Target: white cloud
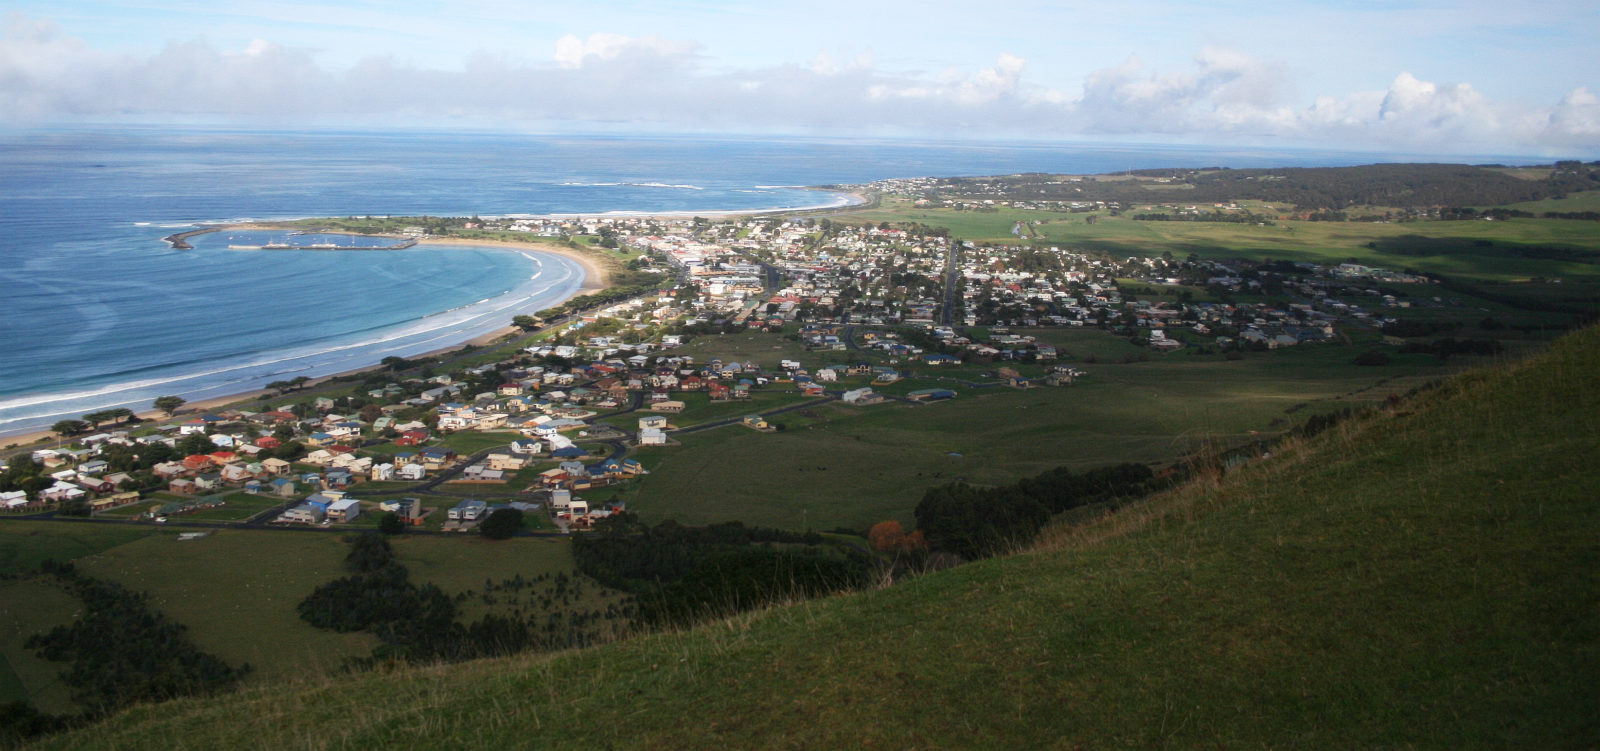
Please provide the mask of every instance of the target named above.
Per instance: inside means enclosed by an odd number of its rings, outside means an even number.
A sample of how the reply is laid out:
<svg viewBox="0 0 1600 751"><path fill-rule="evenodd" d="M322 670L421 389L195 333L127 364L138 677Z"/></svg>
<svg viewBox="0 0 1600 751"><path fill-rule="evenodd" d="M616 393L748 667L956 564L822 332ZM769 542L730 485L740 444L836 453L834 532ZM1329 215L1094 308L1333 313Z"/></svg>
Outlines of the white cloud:
<svg viewBox="0 0 1600 751"><path fill-rule="evenodd" d="M1600 98L1584 87L1579 87L1566 95L1550 112L1546 120L1546 135L1553 142L1571 142L1577 146L1584 138L1591 147L1600 136Z"/></svg>
<svg viewBox="0 0 1600 751"><path fill-rule="evenodd" d="M634 38L612 33L594 33L584 40L570 34L562 37L557 41L554 59L559 68L574 70L598 62L615 61L621 57L681 59L693 54L698 46L692 43L674 41L657 36Z"/></svg>
<svg viewBox="0 0 1600 751"><path fill-rule="evenodd" d="M47 122L88 118L211 115L247 120L384 115L404 120L461 121L487 125L588 124L642 128L1065 138L1104 135L1190 140L1314 143L1335 147L1508 151L1575 148L1593 153L1600 138L1600 99L1587 88L1574 89L1553 106L1534 108L1497 104L1466 83L1440 84L1402 71L1383 89L1318 95L1298 102L1283 64L1224 47L1205 47L1179 69L1155 70L1135 55L1082 77L1079 92L1030 79L1028 60L1006 52L979 69L948 68L934 73L882 69L869 51L843 61L827 50L802 63L738 69L717 67L693 41L603 33L561 36L544 62L528 63L482 53L469 55L461 71L421 69L389 57L369 58L341 71L319 65L311 52L256 38L238 51L221 51L202 41L177 42L145 57L100 52L62 33L52 22L11 15L0 35L0 122Z"/></svg>

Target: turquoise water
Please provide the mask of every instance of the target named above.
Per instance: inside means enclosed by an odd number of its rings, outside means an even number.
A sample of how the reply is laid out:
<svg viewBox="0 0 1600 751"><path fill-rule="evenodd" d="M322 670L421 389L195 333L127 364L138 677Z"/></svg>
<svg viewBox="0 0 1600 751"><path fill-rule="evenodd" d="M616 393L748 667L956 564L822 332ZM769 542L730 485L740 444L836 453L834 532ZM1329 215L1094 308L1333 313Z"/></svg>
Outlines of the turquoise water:
<svg viewBox="0 0 1600 751"><path fill-rule="evenodd" d="M582 274L572 262L549 254L423 245L399 251L232 251L221 233L196 237L192 251L170 249L160 238L209 223L314 216L385 215L453 216L638 211L656 213L803 207L834 201L838 196L784 186L866 182L891 177L1014 173L1024 171L1105 172L1134 167L1348 164L1381 161L1369 155L1157 147L866 142L793 139L566 137L423 133L304 133L148 129L0 133L0 296L8 311L0 320L0 434L20 432L110 406L145 409L156 395L176 394L192 400L252 390L270 381L332 373L453 344L506 325L514 314L546 308L575 293Z"/></svg>

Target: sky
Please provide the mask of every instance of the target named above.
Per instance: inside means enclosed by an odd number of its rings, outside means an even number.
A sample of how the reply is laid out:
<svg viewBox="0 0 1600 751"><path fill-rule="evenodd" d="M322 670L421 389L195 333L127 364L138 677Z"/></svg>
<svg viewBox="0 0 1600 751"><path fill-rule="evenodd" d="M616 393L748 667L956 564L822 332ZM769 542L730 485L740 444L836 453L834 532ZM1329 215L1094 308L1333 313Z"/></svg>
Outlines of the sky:
<svg viewBox="0 0 1600 751"><path fill-rule="evenodd" d="M1299 146L1381 152L1600 157L1600 1L1458 2L1427 0L1036 2L1025 0L824 0L754 3L696 0L567 2L371 0L158 0L135 4L92 0L8 0L0 25L0 126L32 127L129 122L415 127L542 132L712 133Z"/></svg>

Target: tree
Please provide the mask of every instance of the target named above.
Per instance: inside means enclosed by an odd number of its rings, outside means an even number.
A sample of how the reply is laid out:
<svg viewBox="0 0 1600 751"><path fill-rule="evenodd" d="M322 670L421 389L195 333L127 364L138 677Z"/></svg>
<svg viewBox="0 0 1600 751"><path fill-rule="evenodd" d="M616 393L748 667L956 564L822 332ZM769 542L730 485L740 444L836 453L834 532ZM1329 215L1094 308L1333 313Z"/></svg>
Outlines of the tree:
<svg viewBox="0 0 1600 751"><path fill-rule="evenodd" d="M897 520L889 520L874 525L869 532L868 539L873 548L881 552L886 552L897 549L900 545L905 535L902 525Z"/></svg>
<svg viewBox="0 0 1600 751"><path fill-rule="evenodd" d="M391 511L384 514L380 519L378 524L378 528L380 532L386 535L395 535L402 534L405 530L406 526L397 513Z"/></svg>
<svg viewBox="0 0 1600 751"><path fill-rule="evenodd" d="M383 366L389 370L394 371L399 371L404 369L410 364L405 358L396 356L391 356L383 358L380 362Z"/></svg>
<svg viewBox="0 0 1600 751"><path fill-rule="evenodd" d="M63 436L69 436L84 432L89 429L90 423L84 420L68 419L56 422L52 427L51 430Z"/></svg>
<svg viewBox="0 0 1600 751"><path fill-rule="evenodd" d="M1360 353L1354 360L1354 364L1362 366L1379 366L1386 365L1390 362L1390 358L1388 354L1380 350L1370 350Z"/></svg>
<svg viewBox="0 0 1600 751"><path fill-rule="evenodd" d="M506 539L516 534L522 528L523 516L522 510L509 508L494 510L481 524L479 528L482 535L491 539Z"/></svg>
<svg viewBox="0 0 1600 751"><path fill-rule="evenodd" d="M186 400L178 396L162 396L156 398L153 402L153 407L165 413L169 416L175 414L176 410L186 403Z"/></svg>
<svg viewBox="0 0 1600 751"><path fill-rule="evenodd" d="M518 315L513 317L511 325L527 331L537 328L539 324L536 317L528 315Z"/></svg>
<svg viewBox="0 0 1600 751"><path fill-rule="evenodd" d="M176 448L185 456L199 454L208 454L216 450L216 446L206 434L200 433L193 433L177 441Z"/></svg>

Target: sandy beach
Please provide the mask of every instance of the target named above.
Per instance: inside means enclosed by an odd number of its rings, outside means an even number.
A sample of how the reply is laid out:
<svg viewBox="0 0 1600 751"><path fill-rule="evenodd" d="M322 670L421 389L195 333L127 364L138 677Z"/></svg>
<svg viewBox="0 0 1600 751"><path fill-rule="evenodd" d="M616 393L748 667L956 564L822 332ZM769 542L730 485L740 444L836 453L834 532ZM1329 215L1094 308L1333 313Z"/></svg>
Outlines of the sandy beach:
<svg viewBox="0 0 1600 751"><path fill-rule="evenodd" d="M510 251L534 251L563 256L576 262L584 269L585 279L575 296L605 289L610 286L610 278L605 268L589 255L550 243L445 238L424 240L427 245L480 247ZM275 390L265 389L189 402L179 409L180 415L196 415L239 403L258 401L276 394ZM515 327L509 326L457 344L416 355L412 359L431 357L455 351L467 346L485 346L519 330ZM53 441L57 434L46 430L0 436L0 450L32 445L42 441ZM306 384L306 388L312 388L329 380L374 370L382 366L374 365L314 378ZM253 223L218 227L219 231L246 229L262 230L283 229L280 225ZM166 422L168 416L154 409L135 413L141 421ZM102 430L121 430L125 425L104 425Z"/></svg>
<svg viewBox="0 0 1600 751"><path fill-rule="evenodd" d="M605 289L612 284L607 270L587 254L551 242L448 238L428 238L419 242L424 245L477 247L513 251L535 251L562 256L581 264L586 278L575 296ZM620 219L643 218L680 219L692 216L716 219L822 210L845 209L870 203L870 197L860 193L838 193L845 197L838 203L808 208L687 212L673 213L649 212L609 212L597 214L555 214L538 217L552 219ZM199 414L244 402L258 401L273 394L274 390L260 390L185 403L180 410L181 415ZM455 351L465 346L485 346L519 330L509 326L454 345L423 353L415 358L430 357ZM50 430L0 436L0 450L28 445L57 438ZM277 230L289 228L282 224L267 222L251 222L219 226L207 231L254 230ZM381 366L375 365L315 378L307 383L308 389L332 379L370 371ZM169 420L165 414L155 410L136 413L141 420L161 422ZM106 430L117 430L125 426L105 426Z"/></svg>

